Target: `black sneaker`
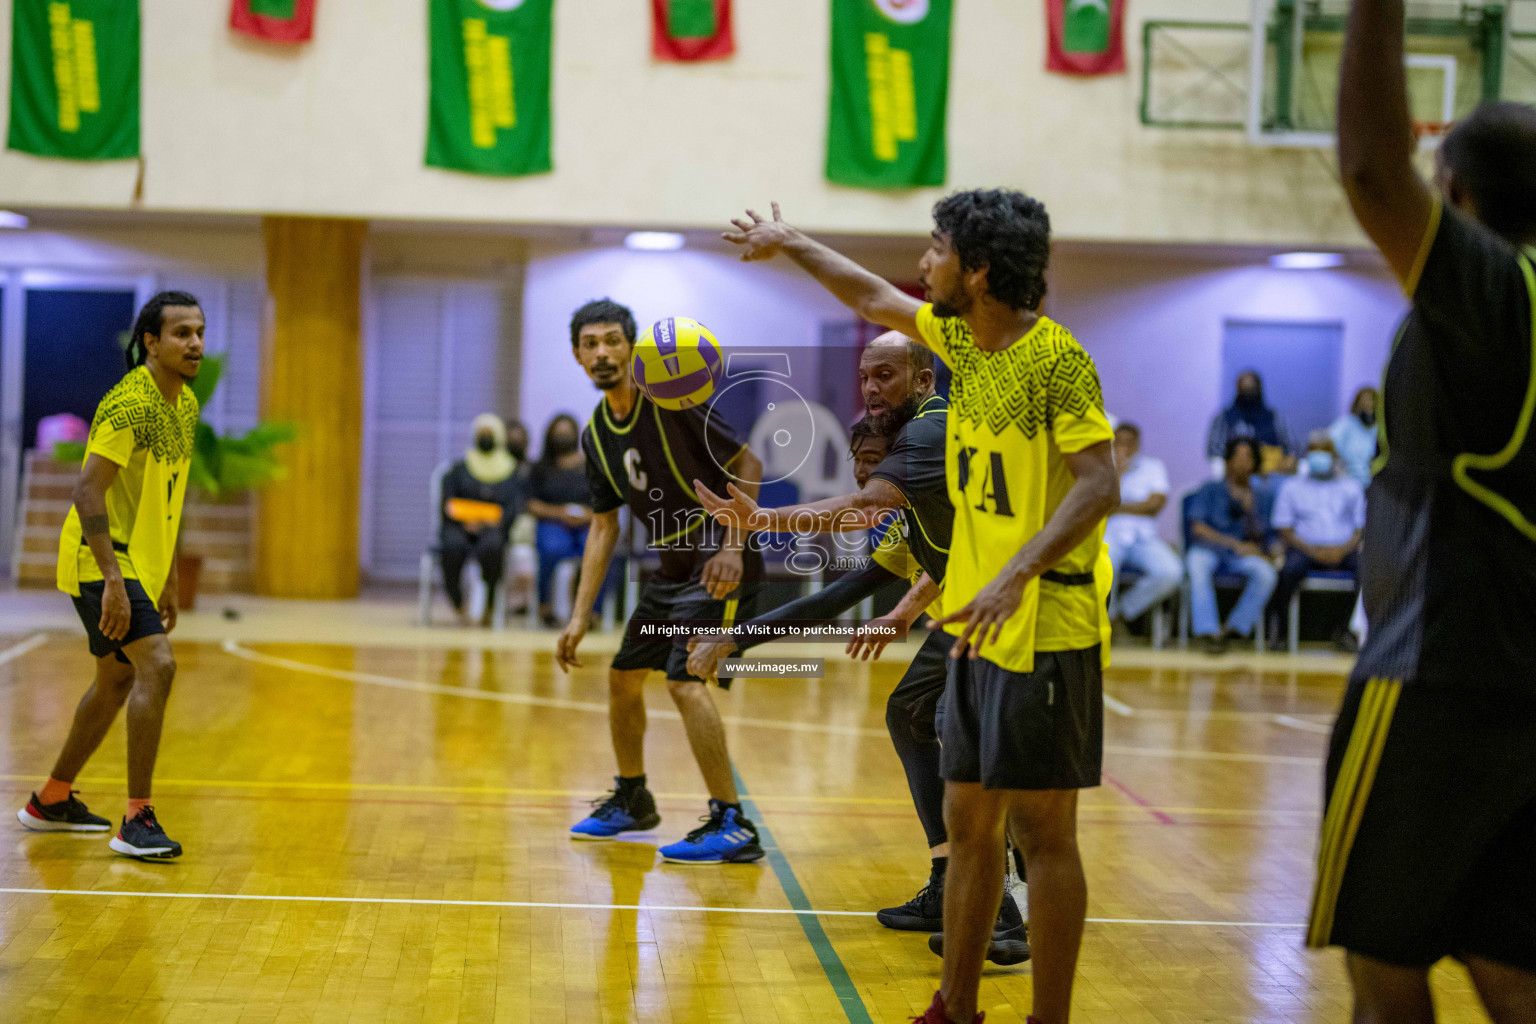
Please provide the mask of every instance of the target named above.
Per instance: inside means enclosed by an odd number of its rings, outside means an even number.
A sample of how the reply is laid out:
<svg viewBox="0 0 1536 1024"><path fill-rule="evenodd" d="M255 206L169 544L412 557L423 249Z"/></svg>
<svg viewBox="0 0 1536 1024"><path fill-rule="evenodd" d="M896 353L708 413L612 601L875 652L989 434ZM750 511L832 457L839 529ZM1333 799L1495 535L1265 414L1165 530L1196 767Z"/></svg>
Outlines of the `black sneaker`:
<svg viewBox="0 0 1536 1024"><path fill-rule="evenodd" d="M623 832L653 830L661 821L653 795L644 787L625 788L620 784L604 799L594 802L595 808L592 814L572 826L570 832L573 839L590 840L609 840Z"/></svg>
<svg viewBox="0 0 1536 1024"><path fill-rule="evenodd" d="M943 894L945 874L941 872L933 872L927 883L915 896L902 906L879 910L876 915L880 924L890 929L930 932L942 931Z"/></svg>
<svg viewBox="0 0 1536 1024"><path fill-rule="evenodd" d="M117 834L109 841L110 847L119 854L144 860L169 860L180 856L183 852L180 844L170 839L158 822L152 807L145 807L131 820L125 818Z"/></svg>
<svg viewBox="0 0 1536 1024"><path fill-rule="evenodd" d="M41 803L37 794L33 793L27 805L16 813L21 824L30 830L44 831L98 832L111 830L111 821L90 812L84 803L76 797L76 791L71 791L67 800L45 805Z"/></svg>
<svg viewBox="0 0 1536 1024"><path fill-rule="evenodd" d="M1028 943L1027 928L1011 892L1005 891L986 956L989 961L1000 966L1012 966L1030 960L1031 950ZM936 932L929 937L929 948L937 956L943 957L943 932Z"/></svg>

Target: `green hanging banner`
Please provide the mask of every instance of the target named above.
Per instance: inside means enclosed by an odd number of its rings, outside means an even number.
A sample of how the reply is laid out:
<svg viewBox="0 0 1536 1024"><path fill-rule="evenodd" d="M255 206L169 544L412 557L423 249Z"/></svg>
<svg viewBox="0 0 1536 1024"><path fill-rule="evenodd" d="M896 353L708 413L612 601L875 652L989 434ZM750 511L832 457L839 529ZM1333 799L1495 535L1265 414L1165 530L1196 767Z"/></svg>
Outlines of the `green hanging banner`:
<svg viewBox="0 0 1536 1024"><path fill-rule="evenodd" d="M88 160L105 160L138 157L140 149L140 16L138 0L13 0L10 116L7 145L11 149L43 156Z"/></svg>
<svg viewBox="0 0 1536 1024"><path fill-rule="evenodd" d="M826 175L832 182L868 188L887 189L943 185L946 174L946 127L952 0L832 0L831 90Z"/></svg>
<svg viewBox="0 0 1536 1024"><path fill-rule="evenodd" d="M426 161L428 165L489 175L510 176L551 171L550 75L553 0L431 0L430 101Z"/></svg>

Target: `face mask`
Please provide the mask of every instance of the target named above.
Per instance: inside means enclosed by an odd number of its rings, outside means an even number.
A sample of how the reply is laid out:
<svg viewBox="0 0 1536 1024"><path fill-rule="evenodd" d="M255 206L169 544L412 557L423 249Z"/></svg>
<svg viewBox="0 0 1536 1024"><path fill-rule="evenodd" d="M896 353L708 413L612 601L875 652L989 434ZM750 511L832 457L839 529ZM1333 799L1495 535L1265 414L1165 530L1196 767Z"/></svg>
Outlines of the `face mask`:
<svg viewBox="0 0 1536 1024"><path fill-rule="evenodd" d="M489 454L496 448L496 442L494 436L487 434L477 435L476 446L480 452Z"/></svg>
<svg viewBox="0 0 1536 1024"><path fill-rule="evenodd" d="M1365 427L1373 427L1376 421L1376 415L1374 411L1362 411L1356 415Z"/></svg>
<svg viewBox="0 0 1536 1024"><path fill-rule="evenodd" d="M1333 456L1325 451L1314 451L1307 454L1306 459L1306 464L1311 474L1316 477L1322 478L1330 476L1333 470Z"/></svg>
<svg viewBox="0 0 1536 1024"><path fill-rule="evenodd" d="M549 444L553 452L558 455L565 455L575 451L577 447L577 439L566 435L558 435L551 438Z"/></svg>
<svg viewBox="0 0 1536 1024"><path fill-rule="evenodd" d="M526 442L508 442L508 450L513 457L519 462L524 461L526 454Z"/></svg>
<svg viewBox="0 0 1536 1024"><path fill-rule="evenodd" d="M1262 406L1262 392L1243 390L1237 393L1236 399L1236 403L1239 407L1251 409Z"/></svg>

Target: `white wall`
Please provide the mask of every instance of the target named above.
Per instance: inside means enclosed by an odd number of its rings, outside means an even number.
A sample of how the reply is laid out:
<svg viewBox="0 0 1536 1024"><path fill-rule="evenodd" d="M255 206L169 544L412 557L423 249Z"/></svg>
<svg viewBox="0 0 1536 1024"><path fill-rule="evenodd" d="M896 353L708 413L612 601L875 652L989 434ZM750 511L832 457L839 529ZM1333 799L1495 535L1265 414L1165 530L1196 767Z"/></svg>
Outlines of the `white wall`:
<svg viewBox="0 0 1536 1024"><path fill-rule="evenodd" d="M520 413L538 445L544 425L556 412L570 412L584 425L601 396L575 361L570 344L569 324L572 313L589 299L609 297L633 308L640 330L666 316L689 316L705 324L727 349L808 347L819 345L822 323L854 319L845 308L794 266L769 263L743 264L727 254L690 250L668 253L640 253L618 248L556 252L534 247L526 271L523 314L524 355Z"/></svg>
<svg viewBox="0 0 1536 1024"><path fill-rule="evenodd" d="M1385 270L1282 271L1260 266L1216 266L1076 252L1053 256L1049 314L1071 329L1096 360L1110 412L1143 428L1143 450L1167 463L1175 495L1189 488L1209 474L1203 448L1209 423L1232 387L1221 377L1223 329L1226 319L1342 321L1345 328L1337 404L1341 415L1358 387L1379 385L1395 331L1407 307L1398 286ZM1176 530L1173 511L1162 515L1163 532L1171 538Z"/></svg>
<svg viewBox="0 0 1536 1024"><path fill-rule="evenodd" d="M421 0L322 0L313 44L289 50L251 42L229 32L226 0L143 0L143 194L137 208L154 211L261 212L396 218L596 225L717 226L749 204L780 198L790 219L817 231L927 234L929 208L942 189L883 194L831 186L822 177L828 84L829 17L827 0L742 0L736 7L739 54L728 62L683 66L660 64L649 58L649 4L638 0L561 0L556 6L554 73L554 173L525 179L491 179L423 167L427 74L426 4ZM1137 118L1141 22L1150 18L1247 20L1248 0L1136 0L1126 32L1129 73L1089 81L1044 72L1044 14L1039 0L966 0L955 7L950 110L950 189L999 184L1025 188L1045 201L1063 238L1291 243L1358 243L1355 227L1343 210L1329 156L1310 151L1254 150L1237 134L1143 129ZM0 205L129 209L139 168L133 160L100 165L0 153ZM9 18L0 18L0 62L9 60Z"/></svg>

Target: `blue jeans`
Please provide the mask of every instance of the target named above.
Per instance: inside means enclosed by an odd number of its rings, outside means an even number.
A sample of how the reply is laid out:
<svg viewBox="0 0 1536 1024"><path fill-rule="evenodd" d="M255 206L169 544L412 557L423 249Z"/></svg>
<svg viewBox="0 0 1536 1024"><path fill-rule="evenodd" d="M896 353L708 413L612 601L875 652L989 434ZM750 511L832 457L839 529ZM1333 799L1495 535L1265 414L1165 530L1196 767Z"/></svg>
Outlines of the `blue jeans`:
<svg viewBox="0 0 1536 1024"><path fill-rule="evenodd" d="M1277 571L1269 560L1261 556L1240 557L1229 551L1219 551L1196 544L1191 546L1185 557L1191 585L1193 633L1198 636L1215 636L1221 633L1214 583L1215 575L1236 575L1246 577L1246 582L1241 597L1229 616L1227 629L1245 637L1251 634L1277 582Z"/></svg>
<svg viewBox="0 0 1536 1024"><path fill-rule="evenodd" d="M1183 575L1183 568L1178 557L1166 543L1156 537L1139 539L1130 544L1109 541L1108 545L1117 583L1123 570L1132 570L1141 573L1141 578L1123 595L1115 587L1110 603L1110 617L1121 616L1128 622L1139 617L1177 592Z"/></svg>
<svg viewBox="0 0 1536 1024"><path fill-rule="evenodd" d="M578 559L582 556L588 531L587 527L573 528L550 520L538 520L536 527L536 546L538 561L537 592L540 605L547 606L551 603L554 572L559 563L573 557Z"/></svg>

